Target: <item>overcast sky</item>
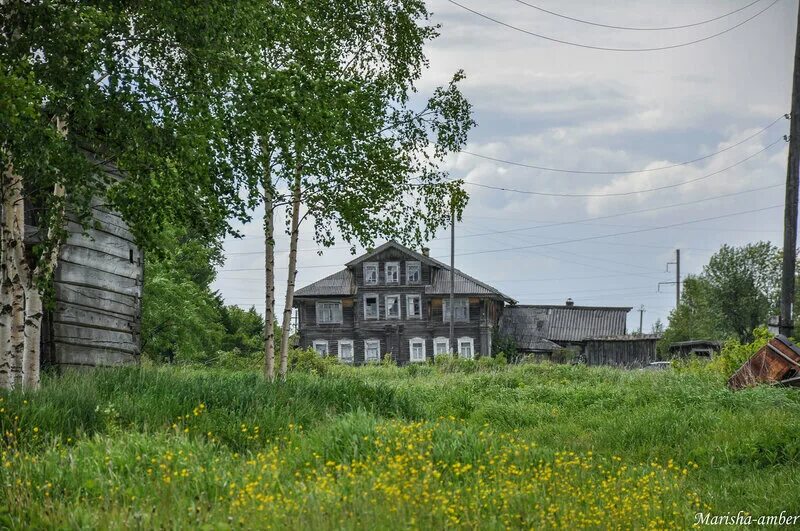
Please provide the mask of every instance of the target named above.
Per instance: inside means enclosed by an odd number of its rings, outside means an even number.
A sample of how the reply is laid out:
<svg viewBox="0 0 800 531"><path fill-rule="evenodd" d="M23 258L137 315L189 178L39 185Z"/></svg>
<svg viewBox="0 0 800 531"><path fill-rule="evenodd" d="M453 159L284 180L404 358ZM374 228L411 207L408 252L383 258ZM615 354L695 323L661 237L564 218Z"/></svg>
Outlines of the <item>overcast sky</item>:
<svg viewBox="0 0 800 531"><path fill-rule="evenodd" d="M781 0L752 20L720 36L685 47L649 52L614 52L574 47L525 34L478 16L444 0L427 2L442 35L426 48L431 67L418 87L423 95L446 82L458 68L467 72L462 89L473 105L477 125L465 151L523 164L583 171L606 172L666 167L729 149L694 163L657 171L613 175L543 171L482 159L463 153L451 158L450 175L471 183L554 194L615 194L662 188L651 192L601 197L563 197L515 193L467 185L470 200L462 223L456 226L456 267L527 304L562 304L569 296L582 305L631 306L628 331L638 329L638 307L645 305L645 332L658 317L665 322L675 302L674 285L657 290L659 282L675 280L665 267L680 247L683 274L697 273L722 243L737 245L760 240L781 241L783 186L786 168L788 122L783 118L761 134L753 135L789 111L797 1ZM625 31L595 27L548 15L516 0L457 0L460 4L522 29L561 40L612 48L653 48L701 39L728 29L768 7L773 0L762 0L735 14L705 25L669 31ZM754 0L588 1L526 0L531 4L576 18L617 26L656 27L684 25L717 17L747 5ZM263 242L259 211L254 223L242 227L246 239L226 242L226 261L215 284L228 303L264 310ZM345 245L326 250L319 256L308 226L300 235L298 288L341 269L351 257ZM282 311L288 259L288 237L280 234L277 245L277 309ZM445 230L430 244L432 256L449 260L449 233Z"/></svg>

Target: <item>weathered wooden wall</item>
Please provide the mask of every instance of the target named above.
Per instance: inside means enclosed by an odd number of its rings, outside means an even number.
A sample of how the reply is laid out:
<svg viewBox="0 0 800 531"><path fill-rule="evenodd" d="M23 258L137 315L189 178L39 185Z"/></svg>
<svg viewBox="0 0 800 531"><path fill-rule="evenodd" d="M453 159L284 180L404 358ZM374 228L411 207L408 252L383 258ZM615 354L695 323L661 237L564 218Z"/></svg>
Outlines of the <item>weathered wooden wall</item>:
<svg viewBox="0 0 800 531"><path fill-rule="evenodd" d="M43 362L63 366L107 366L134 363L138 362L140 353L141 303L143 276L143 257L127 225L118 214L110 210L99 198L92 202L94 225L84 231L69 213L67 227L69 235L60 252L58 265L54 275L54 301L44 320L42 340ZM102 168L111 178L119 179L120 175L114 168L106 165Z"/></svg>
<svg viewBox="0 0 800 531"><path fill-rule="evenodd" d="M657 359L656 346L657 338L633 338L631 339L604 339L587 341L583 352L587 365L611 365L629 367L641 367L649 364Z"/></svg>

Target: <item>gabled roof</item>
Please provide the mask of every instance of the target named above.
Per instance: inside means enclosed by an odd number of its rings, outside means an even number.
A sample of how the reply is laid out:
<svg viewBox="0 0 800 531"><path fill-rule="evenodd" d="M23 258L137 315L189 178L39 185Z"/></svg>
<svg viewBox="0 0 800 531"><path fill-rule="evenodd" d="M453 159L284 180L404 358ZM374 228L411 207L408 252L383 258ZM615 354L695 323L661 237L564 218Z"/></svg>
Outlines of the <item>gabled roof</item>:
<svg viewBox="0 0 800 531"><path fill-rule="evenodd" d="M345 269L295 291L294 297L337 296L353 296L356 292L356 288L354 280L349 269Z"/></svg>
<svg viewBox="0 0 800 531"><path fill-rule="evenodd" d="M433 258L417 252L394 241L390 241L346 263L347 269L324 278L300 289L295 292L295 297L336 296L353 296L357 290L350 268L367 261L390 248L394 248L412 257L416 260L434 267L431 284L424 289L427 294L438 295L444 295L449 294L450 286L449 266ZM512 304L517 302L491 286L455 269L455 294L462 295L488 296L502 299Z"/></svg>
<svg viewBox="0 0 800 531"><path fill-rule="evenodd" d="M345 264L348 268L357 265L362 262L367 261L390 248L394 248L399 250L402 252L410 255L421 262L438 267L448 268L450 267L435 259L415 251L397 242L392 240L381 245L373 250L355 258L349 262Z"/></svg>
<svg viewBox="0 0 800 531"><path fill-rule="evenodd" d="M552 305L520 305L505 308L501 322L501 330L515 339L521 348L535 349L525 345L533 345L538 341L545 340L556 343L583 341L590 338L625 335L627 315L631 308L625 307L556 306Z"/></svg>

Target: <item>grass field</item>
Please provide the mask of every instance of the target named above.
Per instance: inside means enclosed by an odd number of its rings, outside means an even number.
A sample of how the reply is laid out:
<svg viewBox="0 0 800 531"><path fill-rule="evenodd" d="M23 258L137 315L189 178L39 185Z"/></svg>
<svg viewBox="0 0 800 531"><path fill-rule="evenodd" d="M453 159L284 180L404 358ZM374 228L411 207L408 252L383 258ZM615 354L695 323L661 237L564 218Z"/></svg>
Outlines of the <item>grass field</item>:
<svg viewBox="0 0 800 531"><path fill-rule="evenodd" d="M0 395L0 427L3 432L0 525L12 528L335 528L376 529L464 527L471 528L670 528L691 526L696 512L770 514L800 509L800 392L766 387L731 394L718 377L667 372L646 372L543 364L478 370L472 365L449 371L435 366L336 368L324 376L295 372L285 384L267 385L257 373L187 369L114 369L47 378L40 393Z"/></svg>

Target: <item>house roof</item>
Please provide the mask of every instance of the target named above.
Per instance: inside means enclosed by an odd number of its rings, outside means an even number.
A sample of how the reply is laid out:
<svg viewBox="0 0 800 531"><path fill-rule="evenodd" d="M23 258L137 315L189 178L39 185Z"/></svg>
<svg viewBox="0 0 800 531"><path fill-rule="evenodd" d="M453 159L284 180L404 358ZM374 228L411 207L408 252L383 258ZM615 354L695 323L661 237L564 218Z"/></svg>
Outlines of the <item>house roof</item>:
<svg viewBox="0 0 800 531"><path fill-rule="evenodd" d="M351 272L348 268L337 272L300 289L296 290L294 296L299 297L332 296L353 296L356 292L356 286Z"/></svg>
<svg viewBox="0 0 800 531"><path fill-rule="evenodd" d="M505 308L501 322L501 331L514 338L520 348L531 350L554 350L539 347L547 344L542 341L554 343L582 341L593 338L625 335L627 315L631 307L556 306L552 305L521 305Z"/></svg>
<svg viewBox="0 0 800 531"><path fill-rule="evenodd" d="M357 290L350 268L370 259L389 248L395 248L422 262L434 267L431 284L425 287L426 294L437 295L444 295L449 294L450 286L450 277L449 266L435 259L412 250L394 241L390 241L375 249L352 260L346 264L347 269L324 278L300 289L295 292L295 297L336 296L353 296ZM458 295L471 295L495 297L500 298L512 304L516 301L491 286L476 279L456 269L454 293Z"/></svg>
<svg viewBox="0 0 800 531"><path fill-rule="evenodd" d="M496 289L456 269L454 281L454 294L461 295L495 296L513 304L515 300ZM426 294L442 295L446 295L450 293L450 273L449 268L447 270L439 269L433 273L431 285L426 286Z"/></svg>

